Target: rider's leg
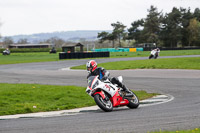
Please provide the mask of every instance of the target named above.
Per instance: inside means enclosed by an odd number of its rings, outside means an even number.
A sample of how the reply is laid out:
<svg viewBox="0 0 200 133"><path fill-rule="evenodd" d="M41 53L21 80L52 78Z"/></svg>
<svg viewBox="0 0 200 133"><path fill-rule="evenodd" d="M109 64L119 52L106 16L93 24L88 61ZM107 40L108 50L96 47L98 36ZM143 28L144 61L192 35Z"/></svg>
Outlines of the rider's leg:
<svg viewBox="0 0 200 133"><path fill-rule="evenodd" d="M129 93L130 91L125 85L118 80L118 78L114 77L112 79L111 77L111 81L110 79L111 83L116 84L120 87L125 91Z"/></svg>

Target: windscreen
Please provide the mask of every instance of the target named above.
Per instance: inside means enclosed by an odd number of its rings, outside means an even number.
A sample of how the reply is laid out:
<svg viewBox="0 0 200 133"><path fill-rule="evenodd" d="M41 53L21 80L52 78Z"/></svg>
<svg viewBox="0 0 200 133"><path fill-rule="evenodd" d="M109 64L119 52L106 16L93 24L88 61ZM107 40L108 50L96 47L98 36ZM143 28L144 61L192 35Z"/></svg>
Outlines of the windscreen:
<svg viewBox="0 0 200 133"><path fill-rule="evenodd" d="M90 76L88 79L88 84L90 88L92 84L94 79L95 79L96 76Z"/></svg>

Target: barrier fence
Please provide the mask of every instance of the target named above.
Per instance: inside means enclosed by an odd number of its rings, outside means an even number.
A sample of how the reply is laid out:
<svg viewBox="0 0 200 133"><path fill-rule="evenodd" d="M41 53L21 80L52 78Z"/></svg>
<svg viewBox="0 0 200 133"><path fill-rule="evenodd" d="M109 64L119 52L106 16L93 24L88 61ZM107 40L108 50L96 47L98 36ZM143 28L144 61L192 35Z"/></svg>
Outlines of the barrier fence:
<svg viewBox="0 0 200 133"><path fill-rule="evenodd" d="M72 53L60 52L59 55L59 59L76 59L85 58L89 58L104 57L110 57L110 53L108 52L78 52Z"/></svg>
<svg viewBox="0 0 200 133"><path fill-rule="evenodd" d="M110 52L130 52L143 51L143 48L103 48L99 49L95 49L91 51L100 52L107 52L105 51Z"/></svg>
<svg viewBox="0 0 200 133"><path fill-rule="evenodd" d="M146 47L144 48L116 48L118 49L114 48L109 48L95 49L92 51L99 52L107 52L105 51L112 52L130 52L145 51L151 51L153 49L158 48L156 47ZM200 47L191 47L185 48L187 47L183 48L172 48L158 47L159 49L162 50L189 50L200 49Z"/></svg>

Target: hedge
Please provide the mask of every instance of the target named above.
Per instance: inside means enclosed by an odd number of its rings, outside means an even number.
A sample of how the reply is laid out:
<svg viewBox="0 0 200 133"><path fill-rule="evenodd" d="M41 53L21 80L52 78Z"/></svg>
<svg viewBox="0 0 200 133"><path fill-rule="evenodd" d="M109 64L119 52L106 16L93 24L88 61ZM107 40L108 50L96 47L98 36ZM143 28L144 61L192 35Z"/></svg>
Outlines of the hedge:
<svg viewBox="0 0 200 133"><path fill-rule="evenodd" d="M13 53L18 53L33 52L48 52L52 49L50 48L13 48L8 50L12 51L10 52ZM56 50L57 52L61 52L63 50L61 48L57 48ZM1 53L6 49L2 49L1 47L0 52Z"/></svg>

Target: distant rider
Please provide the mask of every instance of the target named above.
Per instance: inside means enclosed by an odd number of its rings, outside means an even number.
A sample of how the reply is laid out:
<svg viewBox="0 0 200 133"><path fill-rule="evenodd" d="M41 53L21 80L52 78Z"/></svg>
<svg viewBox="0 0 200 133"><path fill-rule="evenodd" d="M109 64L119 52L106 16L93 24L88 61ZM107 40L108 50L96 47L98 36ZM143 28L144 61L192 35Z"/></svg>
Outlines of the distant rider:
<svg viewBox="0 0 200 133"><path fill-rule="evenodd" d="M153 49L151 52L152 55L159 54L160 50L159 48L155 48L157 49Z"/></svg>
<svg viewBox="0 0 200 133"><path fill-rule="evenodd" d="M88 73L89 73L87 77L88 78L91 76L97 76L97 75L99 76L99 80L103 81L108 79L111 80L109 81L113 84L116 84L120 87L125 91L129 93L130 91L127 87L118 80L119 79L114 77L109 79L109 75L111 74L105 69L101 67L97 67L97 65L96 61L92 60L91 60L87 62L86 65Z"/></svg>
<svg viewBox="0 0 200 133"><path fill-rule="evenodd" d="M149 58L150 60L153 56L155 59L159 56L160 50L161 49L157 48L152 50L151 49L151 54L150 54Z"/></svg>
<svg viewBox="0 0 200 133"><path fill-rule="evenodd" d="M158 48L156 48L156 51L159 56L160 50L159 48Z"/></svg>
<svg viewBox="0 0 200 133"><path fill-rule="evenodd" d="M7 49L3 51L3 55L9 55L10 53L10 51L7 47Z"/></svg>

